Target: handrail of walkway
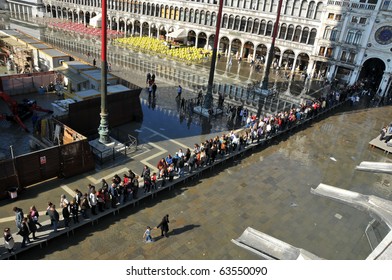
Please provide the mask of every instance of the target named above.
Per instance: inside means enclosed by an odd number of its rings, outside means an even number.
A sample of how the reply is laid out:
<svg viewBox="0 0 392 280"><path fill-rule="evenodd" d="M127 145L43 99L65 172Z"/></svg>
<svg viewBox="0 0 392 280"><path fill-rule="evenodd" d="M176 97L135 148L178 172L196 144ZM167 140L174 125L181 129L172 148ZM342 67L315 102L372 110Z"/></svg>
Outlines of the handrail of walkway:
<svg viewBox="0 0 392 280"><path fill-rule="evenodd" d="M315 120L328 113L345 103L348 99L346 100L320 111L319 111L317 115L304 119L299 120L294 124L283 131L279 131L270 137L259 140L254 140L257 142L248 143L240 150L238 149L220 157L217 157L215 161L210 165L206 165L198 168L192 173L186 172L183 177L175 176L172 182L166 180L166 184L162 187L162 179L158 180L157 185L157 189L147 193L143 193L143 187L139 187L139 197L126 202L114 208L107 209L103 212L100 212L95 216L90 215L88 219L83 219L79 214L79 223L75 224L70 222L70 226L66 228L62 227L59 227L57 232L53 232L49 221L45 221L42 223L43 227L36 232L37 240L31 240L32 242L27 246L21 249L19 245L23 239L20 235L12 234L15 241L15 254L9 254L3 245L0 245L0 259L8 259L13 258L17 259L17 254L21 253L27 250L40 246L47 245L50 240L66 234L69 237L74 234L75 230L88 224L98 224L100 219L110 214L114 215L119 214L120 210L132 206L138 205L141 200L148 198L152 199L157 196L158 193L164 190L170 190L176 186L186 182L195 178L199 178L204 172L213 170L215 166L221 165L226 162L246 153L262 147L284 134L290 133L296 129L305 125L314 120ZM109 180L111 178L105 178Z"/></svg>

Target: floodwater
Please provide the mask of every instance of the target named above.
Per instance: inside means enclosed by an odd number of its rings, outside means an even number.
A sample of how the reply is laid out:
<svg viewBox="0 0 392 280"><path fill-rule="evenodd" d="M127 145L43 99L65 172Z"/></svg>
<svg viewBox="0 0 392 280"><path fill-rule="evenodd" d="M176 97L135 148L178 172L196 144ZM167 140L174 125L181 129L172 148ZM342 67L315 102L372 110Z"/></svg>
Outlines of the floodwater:
<svg viewBox="0 0 392 280"><path fill-rule="evenodd" d="M368 142L378 135L380 128L392 120L391 107L369 108L361 105L357 107L347 107L296 132L271 143L268 147L250 154L220 168L216 168L205 176L180 186L169 192L160 193L156 199L142 201L138 207L123 211L116 217L105 217L97 226L78 229L72 238L60 237L43 249L27 252L20 257L26 259L204 259L257 259L255 255L233 244L230 240L237 238L248 226L327 259L365 259L371 250L365 234L365 228L372 219L368 214L328 199L310 194L310 189L322 183L365 194L373 195L392 200L390 177L382 174L371 174L355 171L355 167L362 161L374 161L391 162L391 157L378 150L368 148ZM178 148L177 144L173 145L173 140L188 146L228 130L224 118L210 122L179 114L173 101L176 85L162 80L156 106L152 109L146 101L146 91L142 92L144 116L143 123L136 125L143 131L146 127L159 132L142 139L159 144L173 154ZM166 212L170 214L171 236L167 239L157 238L156 242L146 245L140 241L146 225L155 226ZM76 178L66 183L71 189L88 184L87 178ZM15 137L1 131L0 141ZM142 83L144 73L138 73L135 84ZM39 205L45 205L48 198L46 193ZM154 158L150 164L157 164ZM160 234L155 231L153 237Z"/></svg>

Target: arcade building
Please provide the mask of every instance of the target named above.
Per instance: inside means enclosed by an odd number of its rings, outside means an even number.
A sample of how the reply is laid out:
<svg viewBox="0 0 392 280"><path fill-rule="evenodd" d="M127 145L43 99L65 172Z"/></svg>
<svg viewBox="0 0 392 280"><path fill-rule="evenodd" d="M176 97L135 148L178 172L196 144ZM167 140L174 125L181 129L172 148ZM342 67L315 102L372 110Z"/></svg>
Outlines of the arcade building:
<svg viewBox="0 0 392 280"><path fill-rule="evenodd" d="M310 77L327 79L331 81L338 81L343 84L353 85L359 82L382 97L392 94L392 61L392 4L390 0L283 0L281 14L274 53L273 66L283 69L306 72ZM181 38L188 44L203 48L212 48L213 44L219 1L215 0L162 0L144 1L122 0L107 0L108 12L108 24L110 29L123 32L127 36L147 36L159 38ZM249 61L253 60L262 62L267 61L279 0L224 0L221 29L219 39L219 51L226 56ZM27 21L35 17L57 18L90 25L97 22L101 17L101 0L7 0L12 17Z"/></svg>

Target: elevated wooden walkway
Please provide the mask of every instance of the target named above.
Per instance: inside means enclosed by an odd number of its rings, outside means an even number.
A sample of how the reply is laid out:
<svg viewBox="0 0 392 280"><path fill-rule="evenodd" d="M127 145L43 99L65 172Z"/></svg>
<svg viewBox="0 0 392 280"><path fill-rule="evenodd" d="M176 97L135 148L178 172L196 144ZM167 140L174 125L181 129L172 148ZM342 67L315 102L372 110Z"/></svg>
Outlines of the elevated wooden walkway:
<svg viewBox="0 0 392 280"><path fill-rule="evenodd" d="M369 142L369 146L372 148L378 148L382 150L387 154L392 153L392 147L387 146L387 145L384 140L380 140L380 138L381 134Z"/></svg>

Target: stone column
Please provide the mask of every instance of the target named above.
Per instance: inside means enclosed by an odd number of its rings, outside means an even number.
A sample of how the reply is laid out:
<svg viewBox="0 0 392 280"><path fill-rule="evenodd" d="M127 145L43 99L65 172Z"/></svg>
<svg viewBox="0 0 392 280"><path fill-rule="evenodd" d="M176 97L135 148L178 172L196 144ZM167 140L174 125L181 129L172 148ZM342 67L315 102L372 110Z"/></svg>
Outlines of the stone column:
<svg viewBox="0 0 392 280"><path fill-rule="evenodd" d="M383 96L387 88L389 83L390 83L391 73L389 72L384 72L383 76L381 80L378 88L377 93L379 96Z"/></svg>
<svg viewBox="0 0 392 280"><path fill-rule="evenodd" d="M311 79L313 76L314 69L313 69L315 65L315 61L314 60L310 58L308 62L307 70L306 71L308 75L308 77L309 75Z"/></svg>
<svg viewBox="0 0 392 280"><path fill-rule="evenodd" d="M291 71L292 76L295 72L298 56L297 54L294 54L294 59ZM300 64L300 61L297 63Z"/></svg>
<svg viewBox="0 0 392 280"><path fill-rule="evenodd" d="M256 60L256 54L257 46L254 46L253 59L255 62Z"/></svg>
<svg viewBox="0 0 392 280"><path fill-rule="evenodd" d="M227 56L227 57L231 57L231 47L232 43L233 42L229 41L229 45L228 49L227 53L228 51Z"/></svg>
<svg viewBox="0 0 392 280"><path fill-rule="evenodd" d="M269 55L269 48L271 47L270 45L268 49L268 45L267 47L266 54L264 58L264 64L268 61Z"/></svg>
<svg viewBox="0 0 392 280"><path fill-rule="evenodd" d="M349 85L353 85L357 80L361 71L362 66L356 66L352 72L352 73L349 80Z"/></svg>
<svg viewBox="0 0 392 280"><path fill-rule="evenodd" d="M244 44L241 44L240 56L238 57L242 59L244 47Z"/></svg>
<svg viewBox="0 0 392 280"><path fill-rule="evenodd" d="M335 75L336 65L334 64L332 65L330 65L327 73L327 77L326 78L330 81L332 81Z"/></svg>
<svg viewBox="0 0 392 280"><path fill-rule="evenodd" d="M282 50L279 58L278 66L281 67L283 59L283 53ZM287 63L289 62L288 60Z"/></svg>

